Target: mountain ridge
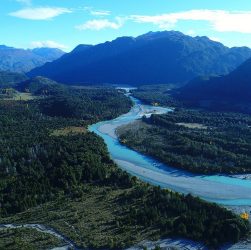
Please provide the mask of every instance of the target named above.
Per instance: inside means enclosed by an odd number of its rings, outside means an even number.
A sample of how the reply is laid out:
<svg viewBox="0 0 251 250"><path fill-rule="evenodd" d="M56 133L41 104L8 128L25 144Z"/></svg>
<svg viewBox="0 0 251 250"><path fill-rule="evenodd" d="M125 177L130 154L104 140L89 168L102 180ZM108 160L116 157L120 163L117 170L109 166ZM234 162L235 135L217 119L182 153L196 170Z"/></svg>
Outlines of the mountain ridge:
<svg viewBox="0 0 251 250"><path fill-rule="evenodd" d="M236 48L229 48L218 42L213 41L206 37L191 37L180 32L174 31L164 31L162 32L149 32L137 37L120 37L110 42L107 42L87 47L81 47L81 44L71 52L65 55L61 58L45 65L32 70L27 74L32 77L41 75L63 83L80 84L86 84L90 83L97 84L107 83L116 84L128 84L135 85L152 84L175 83L184 83L200 75L219 75L227 74L251 56L251 49L246 47Z"/></svg>

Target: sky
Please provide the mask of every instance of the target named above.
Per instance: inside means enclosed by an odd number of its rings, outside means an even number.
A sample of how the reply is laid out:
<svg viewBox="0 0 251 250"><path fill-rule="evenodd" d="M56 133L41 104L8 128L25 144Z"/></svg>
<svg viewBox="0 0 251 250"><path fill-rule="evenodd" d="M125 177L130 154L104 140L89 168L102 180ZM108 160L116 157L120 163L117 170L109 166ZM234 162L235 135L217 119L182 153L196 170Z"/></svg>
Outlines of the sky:
<svg viewBox="0 0 251 250"><path fill-rule="evenodd" d="M207 36L211 39L222 43L229 47L238 46L246 46L251 47L251 0L0 0L0 44L20 48L51 47L59 48L65 51L70 51L79 44L97 44L102 42L109 41L121 36L137 36L152 31L176 30L192 36Z"/></svg>

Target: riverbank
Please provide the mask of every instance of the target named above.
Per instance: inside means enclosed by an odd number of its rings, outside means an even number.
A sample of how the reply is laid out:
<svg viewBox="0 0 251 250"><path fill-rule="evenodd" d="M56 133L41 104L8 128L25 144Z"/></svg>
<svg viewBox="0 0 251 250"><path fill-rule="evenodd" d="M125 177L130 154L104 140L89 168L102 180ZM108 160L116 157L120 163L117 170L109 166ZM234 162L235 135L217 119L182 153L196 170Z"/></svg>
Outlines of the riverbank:
<svg viewBox="0 0 251 250"><path fill-rule="evenodd" d="M238 175L230 175L230 177L244 180L251 180L251 174L242 174Z"/></svg>
<svg viewBox="0 0 251 250"><path fill-rule="evenodd" d="M11 234L7 237L10 238L17 233L18 236L14 236L14 237L18 237L22 236L22 243L18 243L20 248L24 248L26 246L23 244L27 244L26 247L30 247L31 241L40 241L40 244L49 248L53 250L60 249L66 249L64 250L71 249L77 249L76 245L69 239L65 236L59 232L52 228L44 225L38 224L0 224L0 234L6 232ZM7 247L7 245L9 250L11 247L9 248L9 243L10 245L14 242L7 243L9 242L1 243L6 245L2 247ZM39 233L37 236L35 233L31 231L33 230ZM17 243L20 240L16 238L14 239ZM32 235L28 236L28 231ZM50 245L54 245L56 247L50 247ZM14 246L12 247L16 247L18 246ZM28 229L25 231L23 230ZM26 242L28 243L23 243Z"/></svg>
<svg viewBox="0 0 251 250"><path fill-rule="evenodd" d="M144 241L138 244L127 249L128 250L143 250L144 248L148 250L153 250L157 247L159 247L163 250L210 250L206 246L200 243L187 240L183 239L178 239L166 238L168 239L164 239L156 241ZM226 245L219 248L216 250L246 250L251 249L251 240L245 240L233 245Z"/></svg>
<svg viewBox="0 0 251 250"><path fill-rule="evenodd" d="M183 239L173 239L169 238L171 239L166 239L155 241L156 242L150 241L144 241L139 244L136 245L125 250L141 250L145 248L145 249L150 250L154 250L157 246L161 248L163 250L169 250L173 249L178 250L208 250L208 249L205 245L191 241Z"/></svg>

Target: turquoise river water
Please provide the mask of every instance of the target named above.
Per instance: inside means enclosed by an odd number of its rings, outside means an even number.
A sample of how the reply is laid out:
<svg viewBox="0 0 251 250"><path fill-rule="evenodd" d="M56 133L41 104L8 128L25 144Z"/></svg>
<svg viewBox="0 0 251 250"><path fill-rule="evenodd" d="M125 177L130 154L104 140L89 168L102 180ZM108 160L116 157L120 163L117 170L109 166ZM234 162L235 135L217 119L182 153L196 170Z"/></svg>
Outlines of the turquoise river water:
<svg viewBox="0 0 251 250"><path fill-rule="evenodd" d="M97 123L89 127L89 130L102 137L107 145L110 154L113 160L124 170L146 182L166 188L168 188L181 193L190 193L203 199L225 205L251 205L251 179L245 178L241 178L244 176L235 176L213 175L209 176L197 175L168 166L150 157L143 155L120 144L115 133L116 128L134 121L140 118L144 115L148 116L154 113L162 114L171 111L171 109L160 107L156 107L142 104L139 100L131 97L134 103L134 105L130 112L112 120Z"/></svg>

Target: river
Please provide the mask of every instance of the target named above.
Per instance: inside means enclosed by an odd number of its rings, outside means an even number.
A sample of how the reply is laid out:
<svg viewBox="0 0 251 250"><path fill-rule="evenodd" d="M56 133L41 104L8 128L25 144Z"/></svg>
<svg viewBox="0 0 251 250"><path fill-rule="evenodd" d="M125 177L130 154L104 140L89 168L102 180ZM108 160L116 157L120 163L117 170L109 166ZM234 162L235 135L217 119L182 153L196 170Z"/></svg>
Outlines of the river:
<svg viewBox="0 0 251 250"><path fill-rule="evenodd" d="M176 191L185 194L190 193L195 196L198 196L208 201L215 202L219 204L230 206L251 206L251 180L242 178L238 176L212 175L209 176L193 174L161 163L153 158L141 154L119 143L118 139L115 132L116 128L134 121L140 118L144 115L149 116L154 113L161 114L172 111L168 108L151 106L142 104L139 100L130 96L134 104L130 112L112 120L100 122L90 126L89 130L102 137L107 145L111 157L118 165L122 169L146 182Z"/></svg>

